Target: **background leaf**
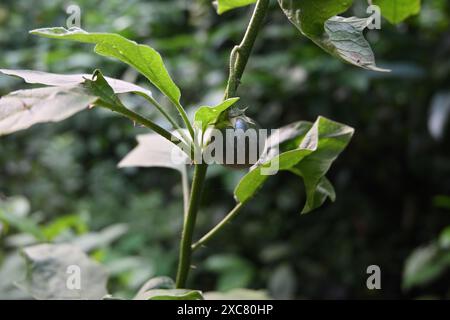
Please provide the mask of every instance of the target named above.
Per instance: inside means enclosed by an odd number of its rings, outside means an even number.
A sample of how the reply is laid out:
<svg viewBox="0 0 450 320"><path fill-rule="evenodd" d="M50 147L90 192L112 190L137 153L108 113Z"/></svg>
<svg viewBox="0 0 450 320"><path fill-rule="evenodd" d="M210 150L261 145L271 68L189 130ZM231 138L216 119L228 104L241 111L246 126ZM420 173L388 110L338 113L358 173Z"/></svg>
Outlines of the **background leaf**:
<svg viewBox="0 0 450 320"><path fill-rule="evenodd" d="M394 24L398 24L407 18L411 16L419 13L421 8L421 0L371 0L373 5L378 5L381 10L381 14L390 22Z"/></svg>
<svg viewBox="0 0 450 320"><path fill-rule="evenodd" d="M256 2L256 0L217 0L217 14L221 14L232 9L249 5Z"/></svg>
<svg viewBox="0 0 450 320"><path fill-rule="evenodd" d="M65 244L59 244L55 245L47 244L41 244L23 249L23 254L26 260L28 266L26 279L19 284L21 288L27 291L35 298L40 300L59 299L69 299L73 300L86 299L95 300L100 299L107 294L106 288L107 276L106 272L100 265L93 261L80 249L76 246ZM67 286L67 280L70 275L67 271L68 267L73 265L78 266L81 271L81 285L80 289L69 289Z"/></svg>

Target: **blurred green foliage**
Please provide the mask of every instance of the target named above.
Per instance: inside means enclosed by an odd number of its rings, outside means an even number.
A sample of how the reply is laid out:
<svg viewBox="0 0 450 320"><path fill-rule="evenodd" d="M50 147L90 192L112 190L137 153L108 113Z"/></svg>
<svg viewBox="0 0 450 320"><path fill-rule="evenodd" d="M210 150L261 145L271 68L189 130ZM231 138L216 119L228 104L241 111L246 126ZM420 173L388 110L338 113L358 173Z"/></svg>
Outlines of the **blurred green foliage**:
<svg viewBox="0 0 450 320"><path fill-rule="evenodd" d="M439 139L431 135L428 122L434 95L450 92L450 3L444 0L424 1L421 14L395 27L383 21L381 30L368 31L367 36L377 54L379 66L393 69L390 74L380 74L355 68L330 57L291 27L279 10L271 10L240 87L240 106L249 107L248 114L266 128L275 128L297 120L314 120L319 114L356 128L354 139L333 168L330 176L338 195L337 202L302 217L297 213L305 201L298 179L283 173L270 179L259 194L222 234L194 256L195 269L190 280L193 287L208 290L244 287L269 290L274 298L409 298L430 295L440 298L449 297L448 268L432 281L408 290L401 286L405 260L415 248L432 241L450 222L450 214L441 195L450 195L450 129L444 126ZM50 240L87 243L91 256L105 264L112 276L109 290L117 296L131 297L149 277L163 275L174 276L182 217L182 194L178 173L165 169L116 169L119 160L136 145L135 136L146 131L111 113L88 110L60 124L39 125L18 134L0 138L0 193L2 203L0 237L0 280L12 279L18 248L26 244ZM83 28L90 31L118 32L139 42L150 44L162 54L172 75L184 92L183 104L188 106L211 105L220 101L226 80L229 51L241 38L249 13L245 8L217 16L209 1L78 0ZM88 46L31 37L27 31L38 27L65 26L67 1L57 0L15 0L0 3L0 64L1 68L32 69L63 73L91 72L98 67L107 75L149 86L145 80L122 64L94 55ZM205 209L199 215L198 237L208 230L233 205L232 190L244 172L217 167L211 168L204 198ZM380 265L382 275L382 290L369 291L366 287L366 267L372 264ZM0 95L23 86L22 82L6 77L0 77ZM0 283L1 298L13 298L21 295L9 283ZM6 208L13 196L22 196L22 210ZM366 4L362 0L353 9L357 15L364 15ZM129 101L139 109L140 99ZM120 229L107 230L117 223ZM144 109L149 116L154 115L152 110Z"/></svg>

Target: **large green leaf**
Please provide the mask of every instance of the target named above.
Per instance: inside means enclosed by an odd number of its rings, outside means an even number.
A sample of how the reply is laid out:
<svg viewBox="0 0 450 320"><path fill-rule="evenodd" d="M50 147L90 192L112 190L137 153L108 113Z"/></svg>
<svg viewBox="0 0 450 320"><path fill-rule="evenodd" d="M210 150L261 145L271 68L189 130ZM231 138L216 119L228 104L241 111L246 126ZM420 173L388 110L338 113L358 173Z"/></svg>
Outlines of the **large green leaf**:
<svg viewBox="0 0 450 320"><path fill-rule="evenodd" d="M57 299L76 299L74 300L87 299L93 300L102 299L107 293L106 288L107 274L103 267L91 259L82 251L78 247L67 244L42 244L24 248L23 253L28 266L26 279L17 285L21 288L30 293L34 298L42 300ZM79 280L79 286L68 286L71 281L71 276L76 276L75 271L78 270Z"/></svg>
<svg viewBox="0 0 450 320"><path fill-rule="evenodd" d="M37 35L50 38L71 40L86 43L96 44L95 48L95 52L101 55L115 58L133 67L141 73L162 92L176 105L180 106L180 91L171 78L165 67L162 59L159 53L152 48L146 45L138 44L117 34L105 33L90 33L75 27L70 29L60 28L47 28L34 30L30 33Z"/></svg>
<svg viewBox="0 0 450 320"><path fill-rule="evenodd" d="M283 11L290 21L293 24L306 36L316 43L320 47L329 53L347 62L356 66L375 71L389 71L377 67L372 49L364 37L363 31L372 21L372 17L364 18L355 18L357 17L344 18L336 15L343 12L350 7L353 1L349 0L340 1L330 0L316 1L318 0L278 0Z"/></svg>
<svg viewBox="0 0 450 320"><path fill-rule="evenodd" d="M381 10L381 14L390 22L394 24L400 23L407 18L411 16L419 13L421 8L421 0L372 0L372 4L379 6Z"/></svg>
<svg viewBox="0 0 450 320"><path fill-rule="evenodd" d="M217 0L217 10L218 14L221 14L232 9L249 5L256 2L256 0Z"/></svg>
<svg viewBox="0 0 450 320"><path fill-rule="evenodd" d="M194 119L196 125L200 127L203 133L209 125L215 124L222 113L228 109L240 99L238 98L230 98L213 107L209 106L202 106L198 108L195 114Z"/></svg>
<svg viewBox="0 0 450 320"><path fill-rule="evenodd" d="M335 195L334 190L330 183L324 177L337 157L345 148L348 144L355 130L347 126L327 119L320 116L305 138L307 138L309 133L312 132L312 135L317 136L318 142L317 149L307 157L291 168L290 171L302 177L304 181L306 191L307 199L305 206L302 213L306 213L322 205L326 198L329 197L334 201Z"/></svg>
<svg viewBox="0 0 450 320"><path fill-rule="evenodd" d="M278 139L269 138L269 148L265 152L263 163L254 168L241 179L234 192L237 202L246 202L252 197L268 178L262 171L274 165L278 165L279 170L285 170L290 171L302 177L305 184L307 199L302 213L308 212L322 205L326 198L335 199L335 193L331 183L324 177L332 163L348 144L355 130L347 126L324 118L320 116L313 125L307 122L300 122L283 128L277 135ZM270 151L277 145L278 140L281 153L277 155ZM286 146L293 149L286 151Z"/></svg>
<svg viewBox="0 0 450 320"><path fill-rule="evenodd" d="M353 0L294 0L278 0L279 3L283 11L290 21L306 36L310 38L321 38L324 32L324 23L330 18L346 11L352 5Z"/></svg>

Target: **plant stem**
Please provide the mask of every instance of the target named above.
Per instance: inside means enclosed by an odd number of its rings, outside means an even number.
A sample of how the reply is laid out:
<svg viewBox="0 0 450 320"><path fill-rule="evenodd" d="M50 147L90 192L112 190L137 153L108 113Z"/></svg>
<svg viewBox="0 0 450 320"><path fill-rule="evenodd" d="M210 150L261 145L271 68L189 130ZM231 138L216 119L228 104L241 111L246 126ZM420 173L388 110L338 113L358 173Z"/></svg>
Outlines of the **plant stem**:
<svg viewBox="0 0 450 320"><path fill-rule="evenodd" d="M269 7L270 0L258 0L244 36L240 44L234 47L230 56L230 72L228 81L224 96L224 100L235 96L242 76L249 58L257 36L265 17Z"/></svg>
<svg viewBox="0 0 450 320"><path fill-rule="evenodd" d="M202 238L192 245L191 249L194 251L200 247L204 245L216 235L226 224L230 223L233 218L237 215L242 207L243 207L244 203L238 203L223 219L222 221L218 223L215 227L202 237Z"/></svg>
<svg viewBox="0 0 450 320"><path fill-rule="evenodd" d="M191 258L192 252L191 247L196 218L201 198L203 186L207 170L208 165L204 163L200 163L195 165L194 175L192 185L190 200L188 209L184 223L183 228L180 246L179 261L176 282L176 288L185 288L186 282L191 265Z"/></svg>
<svg viewBox="0 0 450 320"><path fill-rule="evenodd" d="M148 128L165 138L186 152L189 157L190 155L186 150L190 150L189 146L181 140L169 132L152 121L130 110L123 106L112 105L101 100L96 101L96 105L103 107L120 114L143 126Z"/></svg>
<svg viewBox="0 0 450 320"><path fill-rule="evenodd" d="M181 138L183 138L188 145L192 139L190 139L185 133L185 131L164 109L153 97L144 94L140 94L139 91L137 94L141 95L145 99L157 108L157 109L169 122L176 131L180 134Z"/></svg>

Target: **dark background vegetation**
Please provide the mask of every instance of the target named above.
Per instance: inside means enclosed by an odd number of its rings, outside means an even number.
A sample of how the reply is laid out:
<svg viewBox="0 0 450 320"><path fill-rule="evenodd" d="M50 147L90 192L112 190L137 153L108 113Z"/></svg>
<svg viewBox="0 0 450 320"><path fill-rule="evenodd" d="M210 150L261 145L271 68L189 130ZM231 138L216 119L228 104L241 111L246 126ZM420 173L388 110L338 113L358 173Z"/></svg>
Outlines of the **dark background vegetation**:
<svg viewBox="0 0 450 320"><path fill-rule="evenodd" d="M445 267L429 281L407 290L401 285L406 258L418 247L434 241L450 221L450 131L448 125L439 139L431 136L428 124L433 97L450 91L450 3L444 0L424 1L421 14L395 27L383 21L381 30L369 31L367 35L378 58L378 64L394 70L388 74L369 72L343 63L325 53L297 32L274 5L260 35L239 91L242 106L249 107L248 113L264 127L274 128L299 120L313 121L319 114L352 126L357 131L350 145L334 165L329 176L337 190L337 201L304 216L299 215L304 199L303 185L297 177L282 173L271 179L231 225L206 247L195 254L190 287L206 290L226 290L236 287L267 289L274 298L414 298L425 297L448 298L450 274ZM72 241L89 233L99 238L108 226L119 223L128 225L127 233L97 243L90 254L109 268L111 274L110 291L129 298L147 278L157 275L175 275L182 214L182 201L179 175L167 169L117 169L116 165L136 144L135 135L146 131L122 118L99 110L89 110L61 123L38 125L26 131L0 138L0 196L3 201L15 201L22 215L48 229L53 241ZM241 39L251 9L243 8L218 17L209 1L107 1L77 0L82 12L82 26L85 30L116 32L139 42L150 44L161 53L173 77L182 90L182 104L192 107L219 102L224 88L230 48ZM34 69L59 73L92 72L97 66L107 75L147 85L144 79L121 63L96 56L91 46L36 38L26 32L31 29L52 26L65 26L67 2L56 0L15 0L0 3L0 64L1 68ZM234 205L232 190L243 173L214 166L210 171L196 235L202 235ZM0 296L5 299L22 296L9 284L17 275L6 267L19 247L34 241L23 227L5 225L0 232ZM382 290L368 290L366 268L373 264L379 265L382 273ZM25 86L21 81L1 76L0 95ZM356 14L364 15L364 2L354 8ZM152 114L149 106L142 111Z"/></svg>

